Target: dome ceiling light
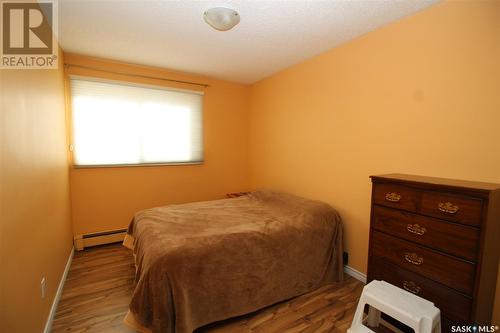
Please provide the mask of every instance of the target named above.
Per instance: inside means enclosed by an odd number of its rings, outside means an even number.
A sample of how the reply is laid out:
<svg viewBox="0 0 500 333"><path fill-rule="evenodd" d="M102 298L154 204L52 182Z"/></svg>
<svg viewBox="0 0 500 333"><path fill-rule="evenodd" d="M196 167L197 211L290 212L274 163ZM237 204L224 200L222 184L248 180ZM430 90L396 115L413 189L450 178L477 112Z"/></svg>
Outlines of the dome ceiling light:
<svg viewBox="0 0 500 333"><path fill-rule="evenodd" d="M204 18L205 22L215 29L221 31L226 31L232 28L240 22L240 17L237 11L230 8L224 7L215 7L209 9L204 12Z"/></svg>

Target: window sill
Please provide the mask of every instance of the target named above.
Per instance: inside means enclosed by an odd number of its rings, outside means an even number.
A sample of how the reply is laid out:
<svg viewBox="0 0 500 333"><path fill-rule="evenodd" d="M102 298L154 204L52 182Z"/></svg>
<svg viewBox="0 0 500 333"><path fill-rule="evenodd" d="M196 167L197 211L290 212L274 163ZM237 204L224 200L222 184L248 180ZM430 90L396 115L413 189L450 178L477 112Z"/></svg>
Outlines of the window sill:
<svg viewBox="0 0 500 333"><path fill-rule="evenodd" d="M83 169L104 168L118 168L141 167L147 167L170 166L183 166L196 165L200 165L204 164L204 161L200 161L196 162L184 162L162 163L152 163L130 164L120 164L98 165L72 165L73 169Z"/></svg>

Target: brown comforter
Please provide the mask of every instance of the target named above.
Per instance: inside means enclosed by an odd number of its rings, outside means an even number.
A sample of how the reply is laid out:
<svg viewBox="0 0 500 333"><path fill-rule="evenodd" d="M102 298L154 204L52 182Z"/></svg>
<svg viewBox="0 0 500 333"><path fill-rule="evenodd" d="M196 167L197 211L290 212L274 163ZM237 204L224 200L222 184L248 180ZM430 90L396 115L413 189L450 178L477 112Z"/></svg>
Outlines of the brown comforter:
<svg viewBox="0 0 500 333"><path fill-rule="evenodd" d="M338 213L328 205L287 194L264 191L260 191L237 198L159 207L138 212L129 226L127 244L133 245L137 269L136 286L130 306L130 312L135 322L154 332L168 332L187 333L206 324L251 312L277 302L297 296L316 288L325 283L342 279L342 227Z"/></svg>

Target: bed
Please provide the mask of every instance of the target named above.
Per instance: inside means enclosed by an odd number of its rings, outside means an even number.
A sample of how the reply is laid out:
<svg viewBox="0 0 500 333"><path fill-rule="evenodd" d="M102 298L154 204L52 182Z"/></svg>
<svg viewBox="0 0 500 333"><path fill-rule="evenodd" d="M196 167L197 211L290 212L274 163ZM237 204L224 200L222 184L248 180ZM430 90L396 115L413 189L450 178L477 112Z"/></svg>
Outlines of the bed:
<svg viewBox="0 0 500 333"><path fill-rule="evenodd" d="M136 265L136 285L125 322L137 330L143 332L189 333L206 324L249 313L281 301L292 298L317 288L327 283L342 279L342 224L336 211L327 204L287 194L268 191L257 191L240 197L227 199L166 206L144 210L137 213L129 226L124 245L133 249Z"/></svg>

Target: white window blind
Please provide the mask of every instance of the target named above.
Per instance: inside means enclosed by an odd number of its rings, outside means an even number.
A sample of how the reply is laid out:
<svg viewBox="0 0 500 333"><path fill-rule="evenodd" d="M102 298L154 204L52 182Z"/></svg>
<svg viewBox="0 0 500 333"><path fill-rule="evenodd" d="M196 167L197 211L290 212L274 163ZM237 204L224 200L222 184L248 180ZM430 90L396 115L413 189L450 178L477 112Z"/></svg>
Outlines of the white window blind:
<svg viewBox="0 0 500 333"><path fill-rule="evenodd" d="M71 78L71 87L74 163L79 166L94 166L169 163L198 163L203 161L202 123L202 106L203 98L202 93L171 90L146 86L140 86L108 82L102 82L79 78Z"/></svg>

